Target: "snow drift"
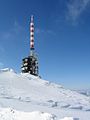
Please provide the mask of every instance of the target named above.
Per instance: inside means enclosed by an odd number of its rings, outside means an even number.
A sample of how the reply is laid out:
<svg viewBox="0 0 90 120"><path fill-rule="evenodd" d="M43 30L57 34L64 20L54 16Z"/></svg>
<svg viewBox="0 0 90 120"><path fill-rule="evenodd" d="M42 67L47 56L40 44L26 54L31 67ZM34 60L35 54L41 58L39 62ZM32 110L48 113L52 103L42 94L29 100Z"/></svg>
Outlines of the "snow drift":
<svg viewBox="0 0 90 120"><path fill-rule="evenodd" d="M26 113L25 112L21 112L8 108L10 109L4 109L0 111L0 120L55 120L55 116L48 113L43 113L38 111Z"/></svg>
<svg viewBox="0 0 90 120"><path fill-rule="evenodd" d="M9 108L5 109L1 109L0 112L0 120L57 120L56 116L54 115L50 115L52 114L37 111L31 112L26 112L28 113L24 112L16 111L16 110ZM80 119L76 119L71 117L66 117L64 118L59 120L78 120Z"/></svg>

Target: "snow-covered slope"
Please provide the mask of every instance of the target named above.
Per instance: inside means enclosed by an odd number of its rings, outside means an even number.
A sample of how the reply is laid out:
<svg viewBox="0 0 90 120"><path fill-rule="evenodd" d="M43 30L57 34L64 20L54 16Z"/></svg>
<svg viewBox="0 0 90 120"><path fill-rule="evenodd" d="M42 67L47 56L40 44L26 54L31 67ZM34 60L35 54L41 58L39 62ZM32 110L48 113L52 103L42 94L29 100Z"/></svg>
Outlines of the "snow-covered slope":
<svg viewBox="0 0 90 120"><path fill-rule="evenodd" d="M90 89L85 89L81 90L75 90L81 94L88 96L90 96Z"/></svg>
<svg viewBox="0 0 90 120"><path fill-rule="evenodd" d="M79 117L82 120L90 120L90 97L85 96L74 91L69 90L64 88L60 85L55 84L48 81L43 80L38 77L33 76L29 74L16 74L13 70L9 69L3 69L5 70L0 70L0 107L8 108L7 107L13 108L20 111L30 112L35 111L39 111L48 112L56 115L60 118L67 116ZM89 115L89 119L85 117ZM60 112L62 113L59 113Z"/></svg>

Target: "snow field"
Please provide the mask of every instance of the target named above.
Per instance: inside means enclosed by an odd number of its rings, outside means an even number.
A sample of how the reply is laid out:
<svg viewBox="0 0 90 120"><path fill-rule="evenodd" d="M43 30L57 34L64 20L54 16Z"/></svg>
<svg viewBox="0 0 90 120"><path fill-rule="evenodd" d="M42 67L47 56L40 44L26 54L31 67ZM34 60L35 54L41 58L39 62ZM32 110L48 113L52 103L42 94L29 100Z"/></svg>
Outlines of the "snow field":
<svg viewBox="0 0 90 120"><path fill-rule="evenodd" d="M38 77L28 74L18 74L13 71L13 70L6 68L8 69L0 70L0 105L1 109L0 114L0 120L23 120L24 117L24 120L67 120L90 120L90 97L68 89L66 89L61 85L49 82L50 81L43 80ZM39 111L44 111L42 112L37 112Z"/></svg>

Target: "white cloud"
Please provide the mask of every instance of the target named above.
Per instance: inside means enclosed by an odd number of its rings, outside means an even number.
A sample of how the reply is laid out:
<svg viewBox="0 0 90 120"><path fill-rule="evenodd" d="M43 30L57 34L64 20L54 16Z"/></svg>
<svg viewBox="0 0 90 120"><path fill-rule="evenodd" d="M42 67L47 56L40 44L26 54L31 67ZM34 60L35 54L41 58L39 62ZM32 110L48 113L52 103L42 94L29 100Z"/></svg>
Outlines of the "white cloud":
<svg viewBox="0 0 90 120"><path fill-rule="evenodd" d="M36 34L50 34L55 35L55 33L51 30L45 30L38 28L35 29Z"/></svg>
<svg viewBox="0 0 90 120"><path fill-rule="evenodd" d="M0 64L0 69L3 68L4 65L1 61Z"/></svg>
<svg viewBox="0 0 90 120"><path fill-rule="evenodd" d="M4 47L0 45L0 52L4 52L5 51Z"/></svg>
<svg viewBox="0 0 90 120"><path fill-rule="evenodd" d="M67 3L67 8L68 14L67 15L67 19L71 20L73 22L77 22L77 20L80 16L85 10L87 7L87 6L90 2L90 0L70 0L68 4Z"/></svg>
<svg viewBox="0 0 90 120"><path fill-rule="evenodd" d="M1 38L2 36L2 40L6 40L10 38L12 35L8 30L7 32L3 32Z"/></svg>
<svg viewBox="0 0 90 120"><path fill-rule="evenodd" d="M6 31L4 31L1 33L0 34L0 39L3 40L8 40L13 38L17 35L18 35L25 30L24 29L17 21L15 21L10 29Z"/></svg>
<svg viewBox="0 0 90 120"><path fill-rule="evenodd" d="M7 40L9 45L9 42L15 40L15 38L21 37L19 36L23 34L21 33L24 33L24 28L16 21L14 21L12 26L10 26L12 27L7 30L3 30L5 31L0 32L0 54L4 54L6 51L5 46L4 45ZM0 65L1 66L2 66L1 62Z"/></svg>
<svg viewBox="0 0 90 120"><path fill-rule="evenodd" d="M44 33L44 30L39 29L41 28L36 28L35 31L38 35L39 34Z"/></svg>

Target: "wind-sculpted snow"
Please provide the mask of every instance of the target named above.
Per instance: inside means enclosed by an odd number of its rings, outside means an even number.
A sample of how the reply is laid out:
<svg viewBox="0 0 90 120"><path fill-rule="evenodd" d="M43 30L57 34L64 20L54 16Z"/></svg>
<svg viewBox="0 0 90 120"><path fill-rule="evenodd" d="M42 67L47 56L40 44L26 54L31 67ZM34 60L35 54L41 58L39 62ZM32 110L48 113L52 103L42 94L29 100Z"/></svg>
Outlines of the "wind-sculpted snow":
<svg viewBox="0 0 90 120"><path fill-rule="evenodd" d="M52 113L52 114L55 113L55 115L60 116L60 118L62 118L66 116L74 116L76 119L77 117L79 118L78 110L81 115L80 115L82 119L80 120L84 120L85 117L84 117L85 115L88 116L90 115L90 97L80 94L74 91L68 90L70 89L66 89L61 85L56 84L45 80L43 80L38 77L28 74L16 74L13 70L9 69L3 69L5 70L0 70L0 107L8 108L7 107L13 108L17 110L24 111L29 111L27 112L39 110L40 111L44 110L44 111ZM65 112L65 116L64 116L63 112ZM62 114L58 113L61 112L62 112ZM90 120L90 119L85 119L86 120ZM69 111L69 112L67 111L68 109ZM84 114L81 113L85 112L84 113ZM76 110L76 114L75 112Z"/></svg>
<svg viewBox="0 0 90 120"><path fill-rule="evenodd" d="M6 69L0 69L0 72L14 72L14 70L9 68L4 68Z"/></svg>
<svg viewBox="0 0 90 120"><path fill-rule="evenodd" d="M77 118L70 117L66 117L62 119L59 120L80 120Z"/></svg>
<svg viewBox="0 0 90 120"><path fill-rule="evenodd" d="M22 112L14 110L9 108L10 109L1 109L0 112L0 120L56 120L56 116L52 115L48 113L41 112L37 111L33 112L29 112L25 113L27 112Z"/></svg>
<svg viewBox="0 0 90 120"><path fill-rule="evenodd" d="M9 109L1 109L0 112L0 120L80 120L72 117L66 117L62 119L57 119L56 116L51 114L37 111L31 112L23 112L17 111L13 109L7 108Z"/></svg>

